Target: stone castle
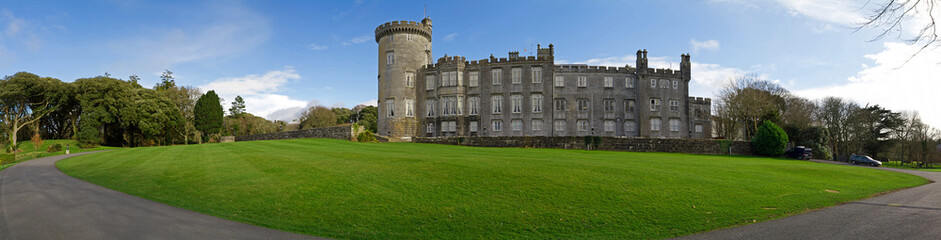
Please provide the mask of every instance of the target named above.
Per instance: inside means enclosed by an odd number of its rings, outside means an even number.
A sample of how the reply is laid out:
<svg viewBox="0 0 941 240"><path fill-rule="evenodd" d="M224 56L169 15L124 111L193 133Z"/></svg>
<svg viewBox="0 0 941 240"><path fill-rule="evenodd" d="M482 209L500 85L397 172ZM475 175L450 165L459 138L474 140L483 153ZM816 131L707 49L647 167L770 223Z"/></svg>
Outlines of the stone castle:
<svg viewBox="0 0 941 240"><path fill-rule="evenodd" d="M463 56L445 56L432 62L432 21L427 17L420 22L404 21L387 22L375 28L375 38L378 45L378 99L379 107L378 134L387 136L394 140L407 140L413 137L460 136L590 136L666 138L711 138L711 99L689 97L690 55L682 54L679 70L647 68L647 50L637 50L636 66L611 67L576 64L554 64L554 46L550 43L547 48L537 47L537 56L519 56L519 52L509 52L509 57L467 61Z"/></svg>

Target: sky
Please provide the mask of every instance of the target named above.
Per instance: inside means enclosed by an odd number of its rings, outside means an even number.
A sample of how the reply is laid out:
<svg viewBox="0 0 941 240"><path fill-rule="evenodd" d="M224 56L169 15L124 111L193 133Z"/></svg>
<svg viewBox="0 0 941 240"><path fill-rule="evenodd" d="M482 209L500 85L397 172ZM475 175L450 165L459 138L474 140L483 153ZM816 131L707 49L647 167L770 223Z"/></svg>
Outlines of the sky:
<svg viewBox="0 0 941 240"><path fill-rule="evenodd" d="M778 83L800 96L816 100L830 95L850 99L864 106L877 104L896 111L917 111L925 122L941 128L940 96L941 49L930 48L910 59L918 48L902 41L924 18L914 17L899 31L877 40L880 29L855 30L857 25L866 20L872 6L861 0L799 0L623 1L393 1L371 0L339 1L167 1L99 0L84 1L4 0L0 5L0 75L7 76L22 71L69 81L106 74L124 79L137 74L145 87L154 86L164 70L172 71L178 85L198 87L204 91L215 90L227 103L242 95L248 112L268 119L291 120L307 107L315 105L352 107L358 104L375 104L378 92L376 79L378 54L373 30L382 23L401 20L420 21L426 14L433 19L433 57L460 55L472 60L506 56L510 50L529 56L538 44L554 44L556 63L581 63L606 66L634 65L636 50L647 49L651 67L678 67L681 54L691 53L692 69L690 96L711 97L731 78L751 73Z"/></svg>

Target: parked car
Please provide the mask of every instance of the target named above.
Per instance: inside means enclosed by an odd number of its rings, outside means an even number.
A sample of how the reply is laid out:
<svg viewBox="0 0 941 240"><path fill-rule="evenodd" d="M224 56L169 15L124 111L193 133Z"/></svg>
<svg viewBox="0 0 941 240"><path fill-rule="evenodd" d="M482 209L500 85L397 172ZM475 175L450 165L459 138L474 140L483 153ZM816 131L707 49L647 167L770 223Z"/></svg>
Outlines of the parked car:
<svg viewBox="0 0 941 240"><path fill-rule="evenodd" d="M867 165L875 167L878 167L882 165L882 162L875 160L868 156L862 155L854 155L850 156L850 163L855 165L864 164L862 165Z"/></svg>
<svg viewBox="0 0 941 240"><path fill-rule="evenodd" d="M804 146L800 146L792 148L785 152L785 156L789 158L793 158L801 160L810 159L813 157L813 153L812 149L803 147Z"/></svg>

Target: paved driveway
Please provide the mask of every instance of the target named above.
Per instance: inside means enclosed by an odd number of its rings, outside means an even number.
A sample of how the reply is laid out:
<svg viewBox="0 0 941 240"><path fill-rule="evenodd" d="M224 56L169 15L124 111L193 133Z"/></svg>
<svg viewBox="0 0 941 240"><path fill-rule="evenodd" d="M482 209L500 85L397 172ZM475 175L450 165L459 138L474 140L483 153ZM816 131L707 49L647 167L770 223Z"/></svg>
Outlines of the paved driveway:
<svg viewBox="0 0 941 240"><path fill-rule="evenodd" d="M313 237L274 230L228 220L174 207L122 193L67 176L54 166L55 162L67 156L61 155L31 160L18 164L0 172L0 239L313 239Z"/></svg>
<svg viewBox="0 0 941 240"><path fill-rule="evenodd" d="M928 172L888 168L878 168L885 170L907 173L924 177L934 182L928 184L876 197L848 203L804 214L733 228L682 237L676 239L941 239L941 184L937 183L941 178L941 172ZM834 164L846 164L828 161L817 161Z"/></svg>

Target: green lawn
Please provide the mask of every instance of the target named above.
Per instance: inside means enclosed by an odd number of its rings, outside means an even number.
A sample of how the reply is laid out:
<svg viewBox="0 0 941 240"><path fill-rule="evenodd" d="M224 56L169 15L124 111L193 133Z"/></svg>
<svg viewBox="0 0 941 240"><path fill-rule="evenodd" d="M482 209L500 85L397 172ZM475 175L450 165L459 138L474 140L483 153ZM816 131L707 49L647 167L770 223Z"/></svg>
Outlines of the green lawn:
<svg viewBox="0 0 941 240"><path fill-rule="evenodd" d="M883 167L887 167L904 169L915 170L933 172L941 172L941 167L936 164L932 164L930 168L916 168L910 164L903 164L899 161L885 161L887 162L883 162Z"/></svg>
<svg viewBox="0 0 941 240"><path fill-rule="evenodd" d="M99 146L94 148L86 149L77 148L78 142L74 140L65 139L63 140L44 140L39 149L31 142L27 140L23 141L18 141L18 148L21 152L17 153L16 162L13 163L0 165L0 170L2 170L12 166L19 162L25 161L37 158L65 154L65 146L70 144L70 153L75 153L93 151L110 149L114 149L110 147ZM48 152L48 148L55 144L62 144L62 150L54 152Z"/></svg>
<svg viewBox="0 0 941 240"><path fill-rule="evenodd" d="M599 239L666 238L771 219L867 197L879 192L925 184L927 180L916 176L874 169L791 160L752 157L543 149L481 148L409 143L357 143L339 140L313 139L287 140L123 149L71 158L59 162L57 166L69 175L116 190L176 206L225 218L272 228L330 238L355 239L533 239Z"/></svg>

